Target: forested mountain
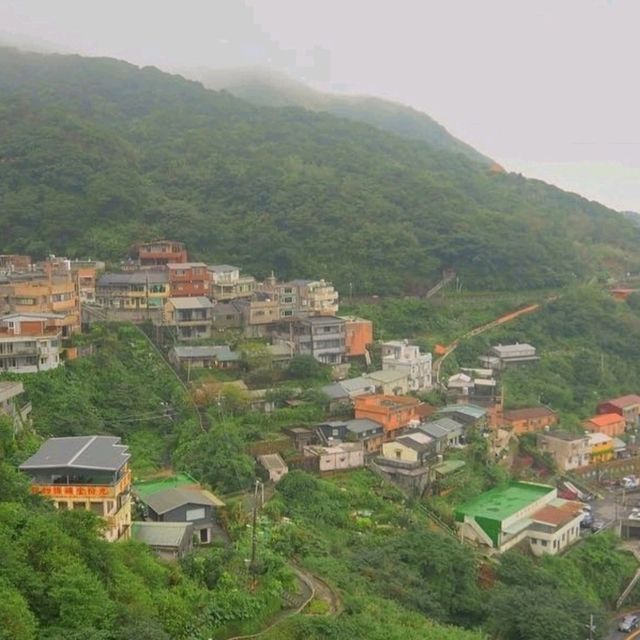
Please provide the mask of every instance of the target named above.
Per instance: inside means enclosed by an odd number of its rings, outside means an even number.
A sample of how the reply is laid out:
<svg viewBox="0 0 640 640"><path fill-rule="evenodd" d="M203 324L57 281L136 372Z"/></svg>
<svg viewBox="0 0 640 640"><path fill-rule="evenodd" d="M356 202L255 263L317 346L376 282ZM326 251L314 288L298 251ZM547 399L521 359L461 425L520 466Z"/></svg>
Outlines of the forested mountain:
<svg viewBox="0 0 640 640"><path fill-rule="evenodd" d="M258 68L219 70L200 68L183 71L186 77L202 82L205 87L216 90L226 90L238 97L258 105L275 107L296 106L315 111L323 112L372 125L378 128L412 140L425 142L438 149L462 154L466 157L479 163L492 165L493 161L453 136L442 126L425 113L398 103L370 96L350 96L320 92L283 74L270 70Z"/></svg>
<svg viewBox="0 0 640 640"><path fill-rule="evenodd" d="M446 267L456 267L467 287L538 287L564 284L608 270L634 270L640 229L611 210L537 181L494 171L465 157L335 116L292 107L274 108L260 107L176 76L110 59L20 53L0 48L0 235L2 252L28 252L40 257L48 252L118 259L133 242L166 236L187 242L194 258L237 263L260 277L274 269L280 276L325 276L344 288L351 281L355 293L383 293L422 290Z"/></svg>

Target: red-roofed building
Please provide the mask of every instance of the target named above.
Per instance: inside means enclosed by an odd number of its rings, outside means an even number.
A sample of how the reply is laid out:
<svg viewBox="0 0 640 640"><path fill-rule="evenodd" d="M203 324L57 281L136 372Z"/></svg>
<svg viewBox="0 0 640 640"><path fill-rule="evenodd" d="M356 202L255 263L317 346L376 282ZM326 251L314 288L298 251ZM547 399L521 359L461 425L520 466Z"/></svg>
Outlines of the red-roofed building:
<svg viewBox="0 0 640 640"><path fill-rule="evenodd" d="M529 540L532 552L536 555L551 554L557 554L580 537L580 523L583 517L581 510L581 503L574 501L566 501L557 498L529 516L533 522L529 527Z"/></svg>
<svg viewBox="0 0 640 640"><path fill-rule="evenodd" d="M606 413L604 414L597 415L584 422L584 426L588 431L603 433L613 438L624 433L626 422L624 417L617 413Z"/></svg>
<svg viewBox="0 0 640 640"><path fill-rule="evenodd" d="M597 414L615 413L624 416L627 428L634 428L638 426L640 411L640 396L635 394L631 394L605 401L599 404L597 408Z"/></svg>
<svg viewBox="0 0 640 640"><path fill-rule="evenodd" d="M625 301L627 300L629 296L637 291L636 289L619 287L611 290L610 293L616 300Z"/></svg>

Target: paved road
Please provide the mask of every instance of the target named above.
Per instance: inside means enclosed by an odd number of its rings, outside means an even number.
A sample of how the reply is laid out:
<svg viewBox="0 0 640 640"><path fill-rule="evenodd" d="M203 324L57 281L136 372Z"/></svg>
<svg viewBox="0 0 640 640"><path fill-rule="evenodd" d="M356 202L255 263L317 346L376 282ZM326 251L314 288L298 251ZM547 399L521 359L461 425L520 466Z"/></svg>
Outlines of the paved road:
<svg viewBox="0 0 640 640"><path fill-rule="evenodd" d="M606 636L606 640L630 640L640 638L640 630L633 631L630 634L618 631L618 625L620 620L624 618L625 615L628 615L628 611L627 614L622 614L615 619L612 623L610 633ZM640 614L638 610L637 614Z"/></svg>

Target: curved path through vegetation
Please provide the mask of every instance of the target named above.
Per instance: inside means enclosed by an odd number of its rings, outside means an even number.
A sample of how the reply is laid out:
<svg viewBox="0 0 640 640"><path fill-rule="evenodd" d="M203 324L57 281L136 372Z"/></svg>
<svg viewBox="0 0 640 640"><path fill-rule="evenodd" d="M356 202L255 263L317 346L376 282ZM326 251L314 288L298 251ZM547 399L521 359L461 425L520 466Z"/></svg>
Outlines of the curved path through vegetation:
<svg viewBox="0 0 640 640"><path fill-rule="evenodd" d="M342 610L342 602L337 592L324 581L292 561L288 564L295 573L299 581L300 593L297 597L298 602L290 608L280 611L264 629L253 634L233 636L226 640L247 640L258 638L271 631L278 625L295 615L301 614L308 605L316 598L327 605L327 611L322 615L338 615Z"/></svg>
<svg viewBox="0 0 640 640"><path fill-rule="evenodd" d="M441 386L440 377L440 369L445 360L457 347L461 341L481 334L491 329L516 319L522 316L539 310L542 303L535 303L507 313L488 323L484 324L472 329L459 338L447 345L444 352L439 358L434 361L432 369L433 371L433 378L438 386ZM548 297L544 302L552 302L558 298L558 295Z"/></svg>

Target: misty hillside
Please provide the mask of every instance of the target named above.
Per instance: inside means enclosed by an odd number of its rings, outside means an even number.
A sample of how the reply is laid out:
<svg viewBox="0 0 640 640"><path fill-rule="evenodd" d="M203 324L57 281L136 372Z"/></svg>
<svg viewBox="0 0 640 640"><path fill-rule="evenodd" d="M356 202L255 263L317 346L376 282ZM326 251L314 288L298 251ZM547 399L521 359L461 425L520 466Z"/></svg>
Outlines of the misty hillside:
<svg viewBox="0 0 640 640"><path fill-rule="evenodd" d="M166 236L187 242L194 258L235 263L261 277L274 269L280 276L325 276L344 289L351 282L355 293L398 293L423 290L438 279L442 267L456 267L466 287L512 288L562 285L609 270L634 268L640 230L618 213L537 181L494 171L461 155L384 132L364 124L296 108L260 108L225 92L217 93L183 78L113 60L54 55L24 54L0 48L0 252L28 252L38 256L50 253L118 259L133 242Z"/></svg>
<svg viewBox="0 0 640 640"><path fill-rule="evenodd" d="M186 77L202 82L205 87L216 90L226 90L238 97L258 105L276 107L297 106L314 111L320 111L371 125L388 132L417 141L425 142L438 149L460 153L472 160L485 164L493 164L493 161L453 136L442 126L426 114L407 106L387 100L368 96L350 96L319 92L281 73L266 69L254 68L219 70L199 68L182 72Z"/></svg>

